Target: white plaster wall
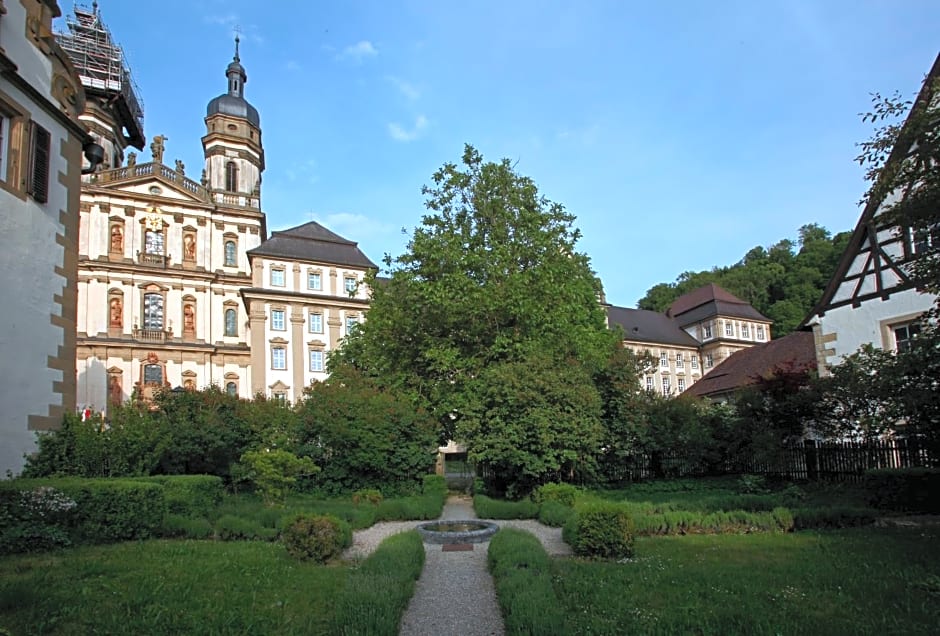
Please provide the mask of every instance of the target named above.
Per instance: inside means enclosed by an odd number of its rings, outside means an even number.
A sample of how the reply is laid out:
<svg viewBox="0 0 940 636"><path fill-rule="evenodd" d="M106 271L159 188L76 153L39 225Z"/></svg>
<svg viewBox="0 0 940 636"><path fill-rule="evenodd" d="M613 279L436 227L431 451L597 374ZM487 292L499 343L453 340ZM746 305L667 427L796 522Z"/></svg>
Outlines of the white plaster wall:
<svg viewBox="0 0 940 636"><path fill-rule="evenodd" d="M846 356L856 352L861 346L868 344L882 348L881 322L894 318L927 311L933 304L935 297L911 289L901 292L893 293L888 300L873 299L856 308L846 305L830 310L819 320L823 336L836 333L837 339L825 347L835 349L835 355L827 358L826 364L833 365L838 364Z"/></svg>

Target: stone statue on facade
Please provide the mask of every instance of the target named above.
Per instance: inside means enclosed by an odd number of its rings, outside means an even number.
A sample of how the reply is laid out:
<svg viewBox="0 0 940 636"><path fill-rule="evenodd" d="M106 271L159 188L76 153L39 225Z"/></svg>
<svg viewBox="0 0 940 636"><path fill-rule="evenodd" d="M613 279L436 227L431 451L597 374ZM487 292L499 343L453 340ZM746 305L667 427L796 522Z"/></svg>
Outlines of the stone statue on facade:
<svg viewBox="0 0 940 636"><path fill-rule="evenodd" d="M157 163L162 163L165 146L165 142L169 139L163 135L155 135L150 146L152 154L152 160Z"/></svg>
<svg viewBox="0 0 940 636"><path fill-rule="evenodd" d="M132 168L136 166L137 153L132 151L128 153L127 160L127 167Z"/></svg>
<svg viewBox="0 0 940 636"><path fill-rule="evenodd" d="M175 170L177 174L181 176L185 176L185 168L184 163L179 159L175 159Z"/></svg>

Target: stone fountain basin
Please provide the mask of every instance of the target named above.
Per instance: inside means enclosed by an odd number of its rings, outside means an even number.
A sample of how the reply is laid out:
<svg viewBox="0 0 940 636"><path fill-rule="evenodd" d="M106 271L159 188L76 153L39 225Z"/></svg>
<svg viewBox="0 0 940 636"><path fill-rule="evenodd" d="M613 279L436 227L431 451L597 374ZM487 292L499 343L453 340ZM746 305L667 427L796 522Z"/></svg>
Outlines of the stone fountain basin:
<svg viewBox="0 0 940 636"><path fill-rule="evenodd" d="M424 542L435 544L454 544L477 543L487 541L499 530L499 526L491 522L475 520L439 520L418 524L417 529Z"/></svg>

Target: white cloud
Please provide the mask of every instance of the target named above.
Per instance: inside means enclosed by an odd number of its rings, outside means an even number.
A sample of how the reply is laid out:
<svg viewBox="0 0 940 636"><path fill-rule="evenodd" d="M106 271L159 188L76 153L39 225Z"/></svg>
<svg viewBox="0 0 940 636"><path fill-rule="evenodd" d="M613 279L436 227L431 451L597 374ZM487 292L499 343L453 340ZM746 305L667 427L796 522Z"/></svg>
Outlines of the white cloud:
<svg viewBox="0 0 940 636"><path fill-rule="evenodd" d="M299 62L295 60L288 60L285 66L287 70L292 71L300 71L302 68Z"/></svg>
<svg viewBox="0 0 940 636"><path fill-rule="evenodd" d="M419 89L410 83L397 77L391 76L387 76L387 80L392 83L405 98L411 101L419 99L421 95Z"/></svg>
<svg viewBox="0 0 940 636"><path fill-rule="evenodd" d="M350 59L354 61L360 62L367 58L372 57L378 54L377 48L368 40L363 40L355 44L348 46L342 51L338 57L340 59Z"/></svg>
<svg viewBox="0 0 940 636"><path fill-rule="evenodd" d="M593 145L598 139L601 132L601 128L599 124L593 124L580 128L574 128L564 129L558 132L556 136L558 140L570 142L583 145Z"/></svg>
<svg viewBox="0 0 940 636"><path fill-rule="evenodd" d="M428 121L424 115L418 115L412 128L407 129L396 122L388 124L388 130L391 137L397 141L408 142L415 140L422 134L427 127Z"/></svg>
<svg viewBox="0 0 940 636"><path fill-rule="evenodd" d="M205 21L211 24L216 24L224 26L232 26L236 25L238 21L238 17L233 14L229 14L225 15L213 15L205 16Z"/></svg>
<svg viewBox="0 0 940 636"><path fill-rule="evenodd" d="M302 182L310 184L315 184L319 182L318 165L314 159L310 159L305 162L293 164L294 167L286 169L285 174L290 182Z"/></svg>

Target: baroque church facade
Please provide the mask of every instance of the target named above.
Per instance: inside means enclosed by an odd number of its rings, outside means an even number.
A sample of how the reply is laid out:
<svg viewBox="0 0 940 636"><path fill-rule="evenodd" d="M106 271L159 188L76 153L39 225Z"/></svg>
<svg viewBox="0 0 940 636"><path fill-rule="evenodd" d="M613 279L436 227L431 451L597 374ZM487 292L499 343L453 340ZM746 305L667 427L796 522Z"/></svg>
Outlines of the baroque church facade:
<svg viewBox="0 0 940 636"><path fill-rule="evenodd" d="M134 151L125 153L136 138L142 142L142 124L106 99L93 103L82 116L111 161L111 165L90 175L82 186L78 245L77 402L99 412L131 399L150 400L156 391L174 388L199 389L213 385L246 399L258 394L294 402L311 381L325 378L325 357L363 316L369 297L362 280L374 265L353 243L312 222L268 236L260 186L265 163L259 112L244 97L247 74L240 60L237 37L234 58L225 70L228 90L208 103L202 140L205 161L198 181L188 177L183 163L164 161L166 137L155 135L149 145L151 160L142 163ZM96 8L92 13L75 13L102 28Z"/></svg>

